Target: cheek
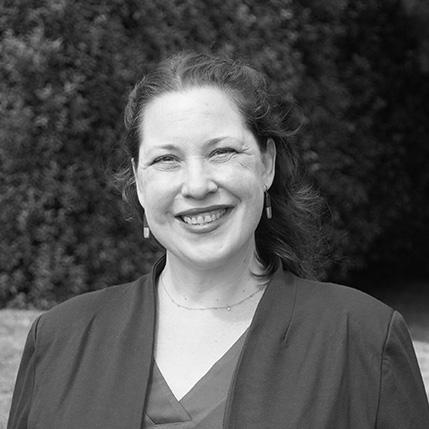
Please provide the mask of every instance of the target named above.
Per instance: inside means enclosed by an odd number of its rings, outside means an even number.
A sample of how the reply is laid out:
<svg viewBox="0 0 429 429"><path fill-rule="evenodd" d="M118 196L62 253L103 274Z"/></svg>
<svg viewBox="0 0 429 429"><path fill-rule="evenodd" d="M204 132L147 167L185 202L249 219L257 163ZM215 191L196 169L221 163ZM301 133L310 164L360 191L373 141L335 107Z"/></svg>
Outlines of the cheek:
<svg viewBox="0 0 429 429"><path fill-rule="evenodd" d="M242 210L244 210L247 220L253 219L259 219L262 211L263 203L263 183L259 176L255 174L253 170L235 169L229 173L223 176L222 185L226 189L232 194L236 196L241 203Z"/></svg>
<svg viewBox="0 0 429 429"><path fill-rule="evenodd" d="M141 204L145 210L149 218L154 211L159 211L166 203L167 198L171 193L171 189L172 185L171 180L167 180L162 176L147 172L139 175L138 179L139 199Z"/></svg>
<svg viewBox="0 0 429 429"><path fill-rule="evenodd" d="M248 155L237 158L236 162L237 164L237 168L248 171L248 174L253 176L257 178L262 178L264 169L264 165L261 157L257 154L248 154Z"/></svg>
<svg viewBox="0 0 429 429"><path fill-rule="evenodd" d="M247 189L247 191L254 196L259 188L263 189L263 179L262 181L263 173L262 165L258 160L250 157L238 159L223 170L223 176L226 182L230 181L231 185L238 185L243 192Z"/></svg>

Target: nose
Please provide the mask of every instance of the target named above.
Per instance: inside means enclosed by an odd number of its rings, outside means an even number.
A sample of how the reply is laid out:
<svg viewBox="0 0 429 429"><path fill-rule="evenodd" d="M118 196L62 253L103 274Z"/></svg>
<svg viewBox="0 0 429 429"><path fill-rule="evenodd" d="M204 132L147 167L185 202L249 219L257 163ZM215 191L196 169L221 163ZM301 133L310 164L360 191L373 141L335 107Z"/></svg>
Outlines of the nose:
<svg viewBox="0 0 429 429"><path fill-rule="evenodd" d="M209 167L204 164L203 160L199 159L193 159L188 162L184 171L184 175L181 192L184 197L198 199L204 199L209 194L215 192L218 188L217 184Z"/></svg>

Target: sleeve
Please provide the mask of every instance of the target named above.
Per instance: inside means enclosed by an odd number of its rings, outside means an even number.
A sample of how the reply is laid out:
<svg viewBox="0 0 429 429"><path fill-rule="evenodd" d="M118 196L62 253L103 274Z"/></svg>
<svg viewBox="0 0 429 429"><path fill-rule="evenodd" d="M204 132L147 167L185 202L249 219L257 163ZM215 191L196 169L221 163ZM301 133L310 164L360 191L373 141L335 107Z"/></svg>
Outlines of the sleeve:
<svg viewBox="0 0 429 429"><path fill-rule="evenodd" d="M381 380L376 425L376 429L429 429L429 406L417 360L407 326L401 315L395 311L392 315L384 347L381 370Z"/></svg>
<svg viewBox="0 0 429 429"><path fill-rule="evenodd" d="M37 329L40 317L40 315L33 323L28 334L17 375L8 422L7 429L28 429L28 417L31 405L34 381L36 341Z"/></svg>

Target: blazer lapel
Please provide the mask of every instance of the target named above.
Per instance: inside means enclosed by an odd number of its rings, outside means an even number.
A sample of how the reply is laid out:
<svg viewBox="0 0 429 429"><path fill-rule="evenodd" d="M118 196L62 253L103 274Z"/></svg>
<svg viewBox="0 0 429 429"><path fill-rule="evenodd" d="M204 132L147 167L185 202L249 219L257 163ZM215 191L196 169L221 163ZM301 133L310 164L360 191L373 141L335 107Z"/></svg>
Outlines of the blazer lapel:
<svg viewBox="0 0 429 429"><path fill-rule="evenodd" d="M122 428L135 429L142 427L146 393L152 369L155 325L155 283L157 275L161 271L165 261L161 259L155 265L151 274L143 277L130 285L123 285L122 294L117 294L114 301L102 307L93 321L93 329L97 331L97 338L101 338L99 346L93 344L92 371L86 376L94 378L86 381L91 388L93 396L87 395L86 400L91 403L91 407L85 407L90 415L82 416L82 426L76 425L76 418L73 427L89 428L87 422L92 422L91 428L116 429ZM95 365L98 360L102 366L102 370Z"/></svg>
<svg viewBox="0 0 429 429"><path fill-rule="evenodd" d="M280 350L286 349L286 341L293 314L296 297L296 287L295 280L293 275L279 268L270 282L258 306L253 319L235 371L228 396L223 428L234 429L258 429L265 426L269 419L264 419L271 411L267 398L272 399L281 392L271 391L269 386L270 380L277 380L276 369Z"/></svg>

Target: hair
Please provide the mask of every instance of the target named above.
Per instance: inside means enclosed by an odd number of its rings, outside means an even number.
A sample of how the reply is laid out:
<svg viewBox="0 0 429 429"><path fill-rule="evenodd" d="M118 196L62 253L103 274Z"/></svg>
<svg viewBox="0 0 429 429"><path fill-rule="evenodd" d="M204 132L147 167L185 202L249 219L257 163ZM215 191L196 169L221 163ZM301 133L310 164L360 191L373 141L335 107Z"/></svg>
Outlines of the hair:
<svg viewBox="0 0 429 429"><path fill-rule="evenodd" d="M249 129L255 137L261 150L266 150L268 140L272 138L277 150L274 180L269 190L272 207L272 218L268 220L264 212L255 233L257 257L264 266L266 275L271 275L277 268L281 260L284 268L301 277L314 278L319 257L320 231L320 215L321 199L306 180L298 153L289 138L294 133L285 125L290 112L284 112L272 101L266 80L262 74L251 67L237 60L196 53L180 53L168 58L161 62L153 72L146 75L137 83L129 95L124 117L126 131L123 148L127 155L127 162L115 177L124 198L131 208L133 216L139 223L143 223L144 211L138 200L134 175L130 163L130 157L137 162L141 140L141 124L145 107L155 98L166 93L184 90L193 87L212 86L223 90L234 99Z"/></svg>

